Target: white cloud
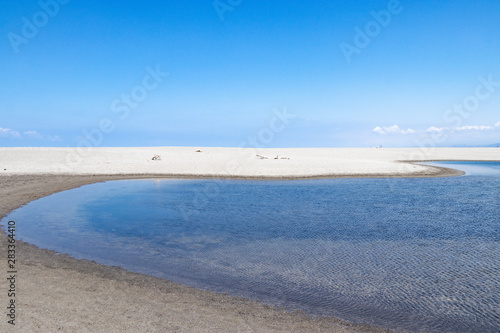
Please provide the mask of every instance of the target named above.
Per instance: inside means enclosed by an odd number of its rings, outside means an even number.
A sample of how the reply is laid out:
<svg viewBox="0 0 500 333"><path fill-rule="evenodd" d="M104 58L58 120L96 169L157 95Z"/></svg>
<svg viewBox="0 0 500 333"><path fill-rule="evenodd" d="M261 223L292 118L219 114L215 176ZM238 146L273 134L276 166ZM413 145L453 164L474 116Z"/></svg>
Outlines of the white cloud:
<svg viewBox="0 0 500 333"><path fill-rule="evenodd" d="M62 141L62 139L57 135L53 136L48 136L48 140L51 141Z"/></svg>
<svg viewBox="0 0 500 333"><path fill-rule="evenodd" d="M458 132L463 131L487 131L500 128L500 121L495 124L486 126L470 125L451 128L447 127L441 127L431 126L424 131L429 134L434 133L442 133L447 132L452 133L456 131ZM383 135L396 134L413 134L417 132L410 128L403 130L396 124L388 127L384 127L376 126L372 131L379 134Z"/></svg>
<svg viewBox="0 0 500 333"><path fill-rule="evenodd" d="M36 131L25 131L24 134L28 136L30 138L39 139L43 139L43 135L42 135Z"/></svg>
<svg viewBox="0 0 500 333"><path fill-rule="evenodd" d="M7 128L1 128L0 126L0 136L3 137L17 138L21 138L21 137L20 133L14 130Z"/></svg>
<svg viewBox="0 0 500 333"><path fill-rule="evenodd" d="M31 140L29 139L41 140L58 141L62 141L62 139L57 135L51 135L45 136L35 130L25 131L21 134L21 133L15 130L8 128L4 128L0 127L0 137L9 138L20 139L24 139Z"/></svg>
<svg viewBox="0 0 500 333"><path fill-rule="evenodd" d="M450 129L447 127L440 127L440 128L432 126L433 127L429 127L426 131L426 132L431 133L433 132L440 133L444 131L448 131Z"/></svg>
<svg viewBox="0 0 500 333"><path fill-rule="evenodd" d="M410 128L406 130L402 130L398 125L392 125L394 126L386 127L377 127L373 129L373 132L384 135L389 134L414 134L415 132L416 131Z"/></svg>
<svg viewBox="0 0 500 333"><path fill-rule="evenodd" d="M382 129L388 133L397 133L401 132L401 130L398 125L394 125L389 127L385 127Z"/></svg>
<svg viewBox="0 0 500 333"><path fill-rule="evenodd" d="M486 130L490 130L494 128L491 126L461 126L456 128L457 131L474 130L481 130L479 131Z"/></svg>
<svg viewBox="0 0 500 333"><path fill-rule="evenodd" d="M416 131L410 128L406 130L401 130L401 134L412 134L416 133Z"/></svg>

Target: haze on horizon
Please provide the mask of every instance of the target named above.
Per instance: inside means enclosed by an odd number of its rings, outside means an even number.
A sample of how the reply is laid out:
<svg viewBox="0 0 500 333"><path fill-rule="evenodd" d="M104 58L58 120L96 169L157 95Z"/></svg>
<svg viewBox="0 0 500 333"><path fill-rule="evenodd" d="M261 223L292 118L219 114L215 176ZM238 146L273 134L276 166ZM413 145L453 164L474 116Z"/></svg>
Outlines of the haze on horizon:
<svg viewBox="0 0 500 333"><path fill-rule="evenodd" d="M0 101L0 147L37 146L199 146L237 147L251 138L261 147L396 147L428 145L443 146L465 145L470 146L489 145L500 142L500 21L500 3L494 0L474 1L347 0L277 1L208 0L175 1L118 1L21 0L0 3Z"/></svg>

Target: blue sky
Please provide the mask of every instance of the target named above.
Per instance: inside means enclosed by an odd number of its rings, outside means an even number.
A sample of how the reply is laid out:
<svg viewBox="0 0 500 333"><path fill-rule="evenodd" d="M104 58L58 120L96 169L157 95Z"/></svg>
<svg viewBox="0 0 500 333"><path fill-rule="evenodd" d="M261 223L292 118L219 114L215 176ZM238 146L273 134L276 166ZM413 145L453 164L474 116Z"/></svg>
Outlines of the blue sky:
<svg viewBox="0 0 500 333"><path fill-rule="evenodd" d="M411 1L346 0L276 1L263 0L149 1L20 0L0 2L0 146L228 146L253 145L261 147L367 147L379 145L397 147L429 144L440 146L493 144L500 141L500 2L495 0Z"/></svg>

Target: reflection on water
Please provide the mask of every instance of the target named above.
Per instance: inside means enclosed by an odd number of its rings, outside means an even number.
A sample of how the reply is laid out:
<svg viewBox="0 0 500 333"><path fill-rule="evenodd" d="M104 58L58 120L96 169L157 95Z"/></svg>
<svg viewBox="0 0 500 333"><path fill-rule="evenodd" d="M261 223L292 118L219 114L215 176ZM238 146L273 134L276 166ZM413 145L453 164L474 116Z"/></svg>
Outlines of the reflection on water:
<svg viewBox="0 0 500 333"><path fill-rule="evenodd" d="M187 180L150 180L116 181L90 185L56 194L33 202L6 217L17 221L18 235L26 241L80 258L86 258L202 288L229 293L315 314L336 316L348 320L419 332L498 332L500 327L500 174L500 163L465 163L445 166L466 170L468 177L417 179L341 179L285 181Z"/></svg>

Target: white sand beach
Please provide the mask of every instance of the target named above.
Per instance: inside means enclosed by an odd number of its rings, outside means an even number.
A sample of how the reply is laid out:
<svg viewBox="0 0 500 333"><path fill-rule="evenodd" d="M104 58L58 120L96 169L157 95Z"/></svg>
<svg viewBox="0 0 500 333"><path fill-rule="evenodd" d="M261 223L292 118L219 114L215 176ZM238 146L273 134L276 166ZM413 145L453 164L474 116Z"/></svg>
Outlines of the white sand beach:
<svg viewBox="0 0 500 333"><path fill-rule="evenodd" d="M400 149L356 148L289 148L257 149L251 148L145 147L143 148L0 148L0 175L40 174L91 175L158 175L187 177L282 178L363 176L420 176L439 175L441 172L435 168L399 162L404 161L473 160L483 161L500 160L500 148L438 148L428 149L410 148ZM151 159L156 155L160 156L159 160Z"/></svg>
<svg viewBox="0 0 500 333"><path fill-rule="evenodd" d="M18 241L17 248L18 281L16 326L9 325L5 319L0 324L0 331L25 332L289 332L387 332L387 330L342 322L334 318L312 318L300 313L290 313L251 301L182 286L165 280L129 272L117 267L109 267L85 260L78 260ZM171 177L267 178L272 179L322 177L408 177L451 176L461 174L452 170L411 164L402 161L432 161L455 160L500 161L500 150L496 148L437 148L430 151L415 149L253 149L194 147L151 147L147 148L93 148L80 151L73 148L0 148L0 216L4 216L14 209L33 200L64 190L101 181L132 178ZM7 254L7 238L3 231L0 235L0 253ZM7 280L1 278L0 290L7 291ZM7 273L6 260L1 260L0 270ZM6 296L2 291L1 301L5 306ZM152 160L154 155L159 155L161 160Z"/></svg>

